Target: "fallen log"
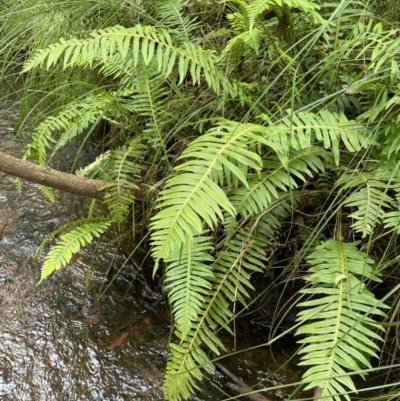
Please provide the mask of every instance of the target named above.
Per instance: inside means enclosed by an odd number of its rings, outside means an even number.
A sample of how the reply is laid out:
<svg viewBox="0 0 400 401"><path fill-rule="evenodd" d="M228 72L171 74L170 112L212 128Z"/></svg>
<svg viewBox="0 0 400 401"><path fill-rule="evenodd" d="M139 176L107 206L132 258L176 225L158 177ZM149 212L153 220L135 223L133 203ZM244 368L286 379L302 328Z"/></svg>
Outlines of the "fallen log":
<svg viewBox="0 0 400 401"><path fill-rule="evenodd" d="M74 175L38 165L34 163L11 156L3 152L0 152L0 171L9 175L66 192L86 197L98 199L104 199L107 189L107 182ZM147 187L143 185L139 185L133 192L135 199L143 199Z"/></svg>

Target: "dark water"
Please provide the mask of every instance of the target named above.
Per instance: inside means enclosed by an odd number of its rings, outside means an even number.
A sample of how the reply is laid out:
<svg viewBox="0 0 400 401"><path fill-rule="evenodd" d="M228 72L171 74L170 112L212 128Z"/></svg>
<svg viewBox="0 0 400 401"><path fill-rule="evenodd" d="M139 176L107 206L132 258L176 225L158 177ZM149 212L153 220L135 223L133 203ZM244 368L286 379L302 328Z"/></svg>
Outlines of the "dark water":
<svg viewBox="0 0 400 401"><path fill-rule="evenodd" d="M100 400L162 400L162 387L166 356L166 344L169 331L168 324L141 306L126 290L129 283L117 283L98 301L98 295L101 285L105 283L105 272L112 262L117 265L124 263L124 259L100 242L93 248L80 252L70 265L54 275L37 287L42 259L35 263L31 259L45 235L72 217L80 217L84 200L68 195L62 197L58 194L56 203L48 202L42 195L39 188L33 184L24 182L22 194L18 193L10 177L4 177L0 183L0 395L1 401ZM15 109L2 110L2 119L0 124L1 148L14 155L21 154L21 146L12 134L12 124L16 117ZM85 287L85 272L91 268L94 254L99 255L88 288ZM112 349L108 349L122 335L125 340L121 345Z"/></svg>
<svg viewBox="0 0 400 401"><path fill-rule="evenodd" d="M68 266L37 286L43 256L35 263L32 258L38 246L47 234L72 218L81 216L85 200L74 196L57 194L55 204L46 200L36 185L24 181L22 193L18 193L10 177L4 176L0 183L0 401L98 401L163 400L163 382L170 328L163 311L166 307L157 303L148 308L130 288L130 279L119 277L99 301L98 296L107 281L106 272L112 264L117 268L126 262L124 258L100 240L89 249L81 251ZM278 386L299 381L301 374L290 362L279 372L272 373L290 358L288 350L272 352L268 349L262 348L233 356L221 363L252 386L259 382L260 387ZM0 128L0 148L14 155L21 155L24 146L13 136L12 127L16 117L16 108L5 105L1 111ZM205 380L198 395L193 400L223 400L230 397L217 388L230 380L221 374L216 374L212 382ZM229 350L250 346L255 336L265 341L267 334L263 328L245 330L241 327L236 346L229 337L223 340ZM286 399L293 388L266 392L271 400ZM90 280L85 279L86 271L92 271Z"/></svg>
<svg viewBox="0 0 400 401"><path fill-rule="evenodd" d="M112 265L116 270L127 263L123 255L118 253L105 241L98 240L90 249L81 250L67 267L57 272L37 287L43 255L35 262L31 259L37 248L47 234L71 219L82 217L85 200L72 195L56 193L56 203L48 202L35 184L23 182L21 194L17 191L12 178L5 175L0 182L0 401L136 401L163 401L163 383L170 329L165 305L161 302L145 301L136 295L128 275L121 275L110 284L106 273ZM272 401L288 399L294 388L284 384L300 382L302 373L290 356L294 343L293 339L286 339L274 345L272 350L265 347L238 353L220 362L234 374L256 388L272 388L263 393ZM0 110L0 149L18 157L23 153L23 138L15 138L12 128L17 117L17 106L5 104ZM235 340L228 336L221 338L228 351L245 349L268 340L267 329L260 326L240 325ZM226 383L233 381L219 372L215 372L211 379L200 382L200 392L191 399L198 401L223 401L234 395L226 387ZM74 156L73 148L58 161L57 168L67 170ZM311 397L310 393L298 393L299 398ZM106 285L109 289L100 297Z"/></svg>

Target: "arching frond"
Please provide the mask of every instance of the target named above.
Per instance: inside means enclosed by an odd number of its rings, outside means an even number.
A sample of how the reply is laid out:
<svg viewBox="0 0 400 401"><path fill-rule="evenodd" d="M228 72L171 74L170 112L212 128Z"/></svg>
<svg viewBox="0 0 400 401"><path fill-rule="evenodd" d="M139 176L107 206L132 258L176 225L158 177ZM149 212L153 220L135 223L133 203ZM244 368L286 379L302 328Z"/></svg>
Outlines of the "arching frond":
<svg viewBox="0 0 400 401"><path fill-rule="evenodd" d="M244 100L244 95L241 88L234 82L229 81L218 68L215 62L216 58L213 53L189 42L185 42L182 47L178 47L173 44L171 37L166 29L137 25L135 27L127 28L116 26L96 31L90 32L90 38L80 40L75 38L68 40L62 39L57 43L38 51L25 63L23 72L29 71L36 67L46 64L46 68L50 68L62 60L64 69L68 67L88 65L92 67L106 62L117 52L123 60L128 57L132 59L132 69L136 68L141 59L146 67L155 59L157 61L158 71L166 78L170 76L175 69L175 62L180 84L185 80L189 73L193 84L199 84L204 80L216 93L220 93L221 88L232 97L240 96Z"/></svg>
<svg viewBox="0 0 400 401"><path fill-rule="evenodd" d="M65 106L58 114L48 117L41 123L37 127L32 135L31 141L28 146L24 157L27 158L31 156L39 165L46 165L48 150L53 149L58 150L78 135L82 133L86 128L104 114L105 110L111 108L112 104L116 101L118 94L114 92L99 91L100 92ZM59 138L53 137L58 132L62 132Z"/></svg>
<svg viewBox="0 0 400 401"><path fill-rule="evenodd" d="M72 256L78 252L82 247L86 246L92 242L94 237L98 237L110 226L111 222L110 220L100 220L96 222L87 223L75 228L68 233L63 235L56 243L48 253L45 258L42 268L41 273L40 283L55 271L65 266L71 260Z"/></svg>
<svg viewBox="0 0 400 401"><path fill-rule="evenodd" d="M248 148L251 144L263 139L257 136L245 125L235 124L237 129L234 133L223 129L227 126L223 124L216 130L212 130L193 141L178 159L187 161L175 168L178 174L168 180L165 189L161 192L156 208L161 209L153 218L151 222L153 254L157 266L160 259L167 259L176 246L180 246L188 235L189 239L202 232L204 224L211 228L217 225L218 220L223 221L223 210L230 214L235 215L236 211L220 186L226 181L230 182L241 181L247 186L246 171L250 168L261 170L262 162L258 154Z"/></svg>
<svg viewBox="0 0 400 401"><path fill-rule="evenodd" d="M184 341L189 332L194 322L197 321L199 313L203 306L212 289L212 284L214 277L211 265L214 259L209 253L213 248L210 237L195 237L193 238L188 238L181 246L171 253L169 259L166 260L167 267L166 267L164 283L168 292L168 298L171 305L176 329L181 333L180 340Z"/></svg>
<svg viewBox="0 0 400 401"><path fill-rule="evenodd" d="M381 337L375 330L384 330L373 318L386 316L382 310L387 307L383 303L377 300L364 283L365 279L379 281L372 266L374 262L364 253L359 251L356 247L357 243L350 244L334 240L329 240L318 246L308 259L311 266L309 270L311 274L305 280L312 283L313 287L301 290L303 294L311 295L312 299L298 304L305 309L299 312L297 320L302 323L296 334L307 336L298 342L305 345L299 353L303 355L301 365L311 366L303 376L303 381L306 385L305 390L317 387L321 389L320 398L329 401L340 401L343 396L346 400L350 400L347 390L357 391L351 377L346 371L358 371L366 367L371 368L370 357L377 357L378 346L375 341L381 341Z"/></svg>
<svg viewBox="0 0 400 401"><path fill-rule="evenodd" d="M237 237L227 243L225 249L218 254L215 262L212 266L214 275L212 281L213 289L207 295L194 323L185 337L178 329L175 333L181 341L180 345L171 343L170 348L171 355L168 363L164 391L167 400L176 401L188 398L196 388L195 379L199 379L203 376L200 368L205 369L212 364L209 357L202 348L203 343L215 353L219 355L219 349L224 349L223 345L216 335L217 328L221 327L230 332L229 323L233 315L228 306L228 302L237 301L244 303L244 298L248 296L247 289L251 288L249 272L258 271L262 268L265 257L261 242L240 232Z"/></svg>

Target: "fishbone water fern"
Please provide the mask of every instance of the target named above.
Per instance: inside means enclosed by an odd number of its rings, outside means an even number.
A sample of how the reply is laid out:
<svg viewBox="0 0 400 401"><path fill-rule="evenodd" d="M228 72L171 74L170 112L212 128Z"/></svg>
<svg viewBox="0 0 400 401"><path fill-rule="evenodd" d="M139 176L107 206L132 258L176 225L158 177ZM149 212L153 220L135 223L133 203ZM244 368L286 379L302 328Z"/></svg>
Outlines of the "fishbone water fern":
<svg viewBox="0 0 400 401"><path fill-rule="evenodd" d="M80 249L93 241L93 237L99 237L110 225L112 220L106 220L90 223L86 223L74 229L68 233L63 235L48 253L43 264L40 282L57 270L66 265L71 259L73 255L77 253Z"/></svg>
<svg viewBox="0 0 400 401"><path fill-rule="evenodd" d="M276 283L306 276L298 318L302 364L309 367L302 380L306 388L321 388L321 400L338 401L356 388L348 373L371 367L370 359L378 354L385 305L374 297L369 285L380 281L378 272L390 255L394 261L399 253L393 249L379 253L376 241L400 233L400 195L398 122L400 77L398 31L378 20L362 1L252 0L226 0L222 2L159 0L153 3L117 1L104 6L83 30L74 23L74 29L34 47L22 69L33 80L48 80L51 92L54 76L61 77L64 88L75 88L53 115L46 115L33 132L25 157L46 166L63 146L91 136L103 146L100 157L81 170L81 174L104 181L107 192L103 204L93 200L88 218L55 233L63 234L45 257L41 280L68 263L73 255L112 225L120 228L129 217L150 232L150 251L155 263L154 274L161 272L173 319L175 338L170 342L165 383L165 399L175 401L189 398L198 386L198 381L212 370L214 357L220 357L226 351L218 333L221 328L230 334L236 314L249 309L255 275L271 277L281 271ZM133 192L139 184L148 190L141 205L137 207ZM96 134L100 122L110 128L104 136ZM122 6L130 11L123 19L115 9ZM103 25L109 17L115 26ZM299 214L303 223L293 224ZM47 94L51 100L59 92ZM368 254L373 249L375 263Z"/></svg>
<svg viewBox="0 0 400 401"><path fill-rule="evenodd" d="M228 301L234 301L239 300L244 303L244 297L248 296L247 289L251 289L250 278L250 272L258 271L262 269L265 256L262 249L263 243L245 233L237 234L237 239L228 242L225 248L217 256L210 269L204 266L193 280L198 281L196 292L196 298L201 297L201 303L189 308L197 310L189 325L180 325L175 327L175 334L179 340L179 344L171 343L170 348L171 355L167 367L167 373L165 385L165 393L167 398L172 400L187 399L194 391L197 386L194 379L200 379L203 375L200 369L206 370L213 364L201 345L206 344L217 356L225 348L218 338L216 332L219 326L231 332L229 324L233 318L233 314L228 307ZM176 277L181 282L179 271L182 267L169 272L169 280ZM182 305L182 298L189 302L186 294L189 289L184 289L178 303ZM212 291L207 291L207 282L202 282L204 278L208 278L208 282L212 287ZM187 240L184 246L191 246L193 241ZM178 304L177 299L173 299L174 304Z"/></svg>
<svg viewBox="0 0 400 401"><path fill-rule="evenodd" d="M299 303L300 307L307 308L298 314L298 321L304 324L297 330L297 335L305 335L304 339L298 341L305 346L298 352L303 355L301 365L311 366L302 377L308 388L318 387L322 390L318 398L329 401L340 401L343 397L347 400L351 400L346 391L357 391L351 377L345 373L349 370L358 372L365 368L371 368L370 357L378 357L379 346L376 342L382 342L382 337L375 332L384 330L376 321L376 317L385 317L383 310L387 307L375 298L365 285L368 280L379 281L377 274L373 267L373 260L357 249L357 243L347 243L331 239L316 247L315 251L307 258L311 266L309 270L311 274L305 279L314 286L301 290L303 294L310 295L312 299Z"/></svg>
<svg viewBox="0 0 400 401"><path fill-rule="evenodd" d="M232 97L236 97L242 93L239 86L234 82L229 81L217 67L213 53L186 41L182 47L174 46L170 34L165 29L138 25L131 28L125 28L121 26L112 27L91 33L91 38L83 40L73 39L69 40L61 39L59 43L51 45L47 48L39 51L25 64L23 72L26 72L36 67L45 65L47 69L53 66L62 58L64 69L76 66L85 66L102 65L116 52L124 61L128 56L131 60L131 68L135 69L141 59L145 66L149 66L154 57L157 63L158 72L166 79L175 71L174 67L177 60L178 64L177 71L180 85L189 73L194 84L200 84L203 76L208 85L217 93L222 89Z"/></svg>

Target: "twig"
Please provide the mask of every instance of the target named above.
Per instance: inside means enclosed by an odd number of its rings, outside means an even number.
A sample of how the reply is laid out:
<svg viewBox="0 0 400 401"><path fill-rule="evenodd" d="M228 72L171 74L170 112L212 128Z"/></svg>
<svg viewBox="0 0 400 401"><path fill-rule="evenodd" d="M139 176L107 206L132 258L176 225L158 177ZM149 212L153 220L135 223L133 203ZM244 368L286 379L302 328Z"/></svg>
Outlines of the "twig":
<svg viewBox="0 0 400 401"><path fill-rule="evenodd" d="M220 363L216 363L216 367L233 380L237 384L230 383L226 383L226 386L238 393L242 393L249 399L255 401L270 401L269 399L258 393L253 393L245 394L253 391L255 391L251 388L244 382L226 368L222 365Z"/></svg>

